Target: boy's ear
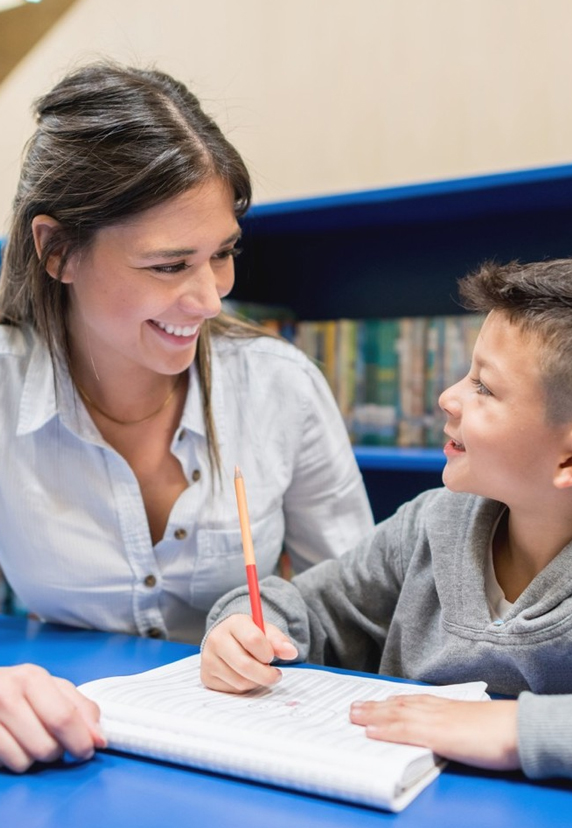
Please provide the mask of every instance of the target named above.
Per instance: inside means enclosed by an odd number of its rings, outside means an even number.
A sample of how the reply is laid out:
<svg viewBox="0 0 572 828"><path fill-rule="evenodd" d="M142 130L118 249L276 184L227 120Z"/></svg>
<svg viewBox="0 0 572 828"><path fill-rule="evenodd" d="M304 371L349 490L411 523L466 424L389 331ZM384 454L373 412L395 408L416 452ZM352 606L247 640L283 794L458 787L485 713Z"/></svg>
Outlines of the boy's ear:
<svg viewBox="0 0 572 828"><path fill-rule="evenodd" d="M572 431L568 436L567 446L565 447L565 453L563 458L559 464L554 479L554 485L560 489L568 488L572 487ZM566 453L567 448L570 453Z"/></svg>
<svg viewBox="0 0 572 828"><path fill-rule="evenodd" d="M60 223L53 218L47 215L36 215L32 221L32 231L37 255L41 259L46 245L54 233L58 231L61 227ZM66 267L60 278L59 273L63 253L63 249L60 248L48 256L45 266L47 273L54 278L64 283L68 283L73 281L72 276L66 272Z"/></svg>
<svg viewBox="0 0 572 828"><path fill-rule="evenodd" d="M572 487L572 456L568 460L560 464L554 479L554 484L556 488L561 489Z"/></svg>

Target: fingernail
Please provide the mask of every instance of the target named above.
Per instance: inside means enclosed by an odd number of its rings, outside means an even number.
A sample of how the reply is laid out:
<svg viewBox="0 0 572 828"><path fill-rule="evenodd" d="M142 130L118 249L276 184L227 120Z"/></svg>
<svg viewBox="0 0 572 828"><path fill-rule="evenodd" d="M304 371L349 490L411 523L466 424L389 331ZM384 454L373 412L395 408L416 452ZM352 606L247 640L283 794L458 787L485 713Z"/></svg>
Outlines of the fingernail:
<svg viewBox="0 0 572 828"><path fill-rule="evenodd" d="M93 728L93 734L95 743L97 747L102 748L107 747L107 740L99 724L95 724Z"/></svg>

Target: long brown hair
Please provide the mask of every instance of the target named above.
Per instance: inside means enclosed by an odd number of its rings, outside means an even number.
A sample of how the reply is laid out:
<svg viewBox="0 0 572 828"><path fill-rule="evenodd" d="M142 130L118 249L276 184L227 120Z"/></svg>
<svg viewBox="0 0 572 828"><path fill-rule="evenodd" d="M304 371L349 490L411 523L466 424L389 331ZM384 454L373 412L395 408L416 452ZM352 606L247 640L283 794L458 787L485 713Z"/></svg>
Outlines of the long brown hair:
<svg viewBox="0 0 572 828"><path fill-rule="evenodd" d="M252 201L250 176L240 156L187 87L163 72L122 66L109 62L98 62L71 72L35 103L36 130L28 143L15 199L0 281L0 322L7 324L30 324L44 338L53 360L61 356L70 368L70 348L67 329L68 288L61 280L48 276L45 263L56 252L60 253L60 278L69 256L87 248L101 229L181 194L213 176L223 179L232 189L236 218L243 216ZM261 333L255 328L222 316L204 323L198 345L197 359L211 464L220 471L220 459L211 407L210 334L253 336ZM49 215L60 223L38 258L32 232L32 219L39 214Z"/></svg>

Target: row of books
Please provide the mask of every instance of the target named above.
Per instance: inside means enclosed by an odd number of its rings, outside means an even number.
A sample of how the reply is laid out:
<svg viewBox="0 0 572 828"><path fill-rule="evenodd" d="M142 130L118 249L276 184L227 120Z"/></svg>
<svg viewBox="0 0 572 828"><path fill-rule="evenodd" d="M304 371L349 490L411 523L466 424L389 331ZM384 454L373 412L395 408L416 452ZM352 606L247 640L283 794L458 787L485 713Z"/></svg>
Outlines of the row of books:
<svg viewBox="0 0 572 828"><path fill-rule="evenodd" d="M236 303L230 303L227 309L236 315L254 320L287 338L303 350L322 370L334 394L353 442L364 445L413 447L418 446L437 447L443 445L443 429L445 418L438 404L439 396L444 389L457 382L467 373L475 341L482 322L482 316L475 314L359 320L341 319L325 321L296 321L287 309Z"/></svg>

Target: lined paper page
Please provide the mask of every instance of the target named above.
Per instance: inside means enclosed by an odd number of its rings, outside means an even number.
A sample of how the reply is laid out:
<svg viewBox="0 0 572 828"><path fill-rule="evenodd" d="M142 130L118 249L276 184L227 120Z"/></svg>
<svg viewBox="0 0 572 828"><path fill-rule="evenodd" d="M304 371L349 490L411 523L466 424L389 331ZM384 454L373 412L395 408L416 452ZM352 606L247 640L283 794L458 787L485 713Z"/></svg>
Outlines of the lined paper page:
<svg viewBox="0 0 572 828"><path fill-rule="evenodd" d="M387 807L403 787L403 780L409 765L411 781L429 771L436 763L433 753L423 748L399 745L366 739L364 729L349 722L349 706L355 700L382 700L396 693L420 693L419 686L317 670L282 667L283 679L274 688L256 690L244 695L225 694L206 689L200 682L200 659L199 655L138 675L99 680L82 686L81 691L95 699L103 710L102 725L111 746L160 758L186 762L207 769L232 773L249 778ZM423 692L460 699L481 699L485 692L486 684L477 682L438 688L423 686Z"/></svg>

